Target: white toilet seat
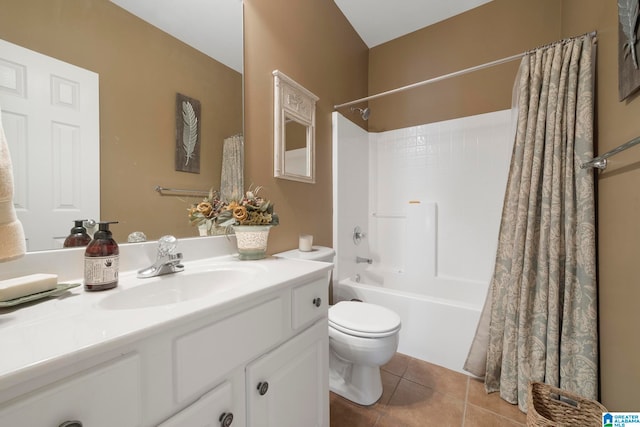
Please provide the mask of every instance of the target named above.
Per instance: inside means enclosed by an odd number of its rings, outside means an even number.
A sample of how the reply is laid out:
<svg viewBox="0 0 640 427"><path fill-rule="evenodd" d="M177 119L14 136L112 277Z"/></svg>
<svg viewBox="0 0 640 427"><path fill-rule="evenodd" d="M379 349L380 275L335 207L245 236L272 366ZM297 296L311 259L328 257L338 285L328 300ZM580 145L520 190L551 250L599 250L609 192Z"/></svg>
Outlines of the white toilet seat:
<svg viewBox="0 0 640 427"><path fill-rule="evenodd" d="M329 308L329 326L346 334L357 337L368 338L380 338L390 336L396 334L399 330L401 326L400 317L394 312L383 307L368 303L352 301L341 301Z"/></svg>

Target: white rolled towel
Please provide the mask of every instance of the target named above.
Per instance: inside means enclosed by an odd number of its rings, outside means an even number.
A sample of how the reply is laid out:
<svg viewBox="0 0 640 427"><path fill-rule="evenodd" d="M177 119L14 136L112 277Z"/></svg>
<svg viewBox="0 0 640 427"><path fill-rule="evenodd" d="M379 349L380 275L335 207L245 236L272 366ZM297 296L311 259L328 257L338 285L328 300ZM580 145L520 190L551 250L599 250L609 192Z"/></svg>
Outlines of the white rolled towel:
<svg viewBox="0 0 640 427"><path fill-rule="evenodd" d="M14 260L24 255L26 251L25 237L23 228L21 222L17 219L13 202L13 177L12 164L8 146L2 123L0 109L0 262Z"/></svg>

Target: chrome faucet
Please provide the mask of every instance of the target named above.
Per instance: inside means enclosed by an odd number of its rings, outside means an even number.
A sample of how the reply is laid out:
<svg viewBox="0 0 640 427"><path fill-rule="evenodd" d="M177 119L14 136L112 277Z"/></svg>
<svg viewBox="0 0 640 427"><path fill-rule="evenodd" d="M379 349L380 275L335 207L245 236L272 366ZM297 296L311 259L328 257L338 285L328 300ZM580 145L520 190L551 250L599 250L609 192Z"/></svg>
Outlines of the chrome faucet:
<svg viewBox="0 0 640 427"><path fill-rule="evenodd" d="M158 241L158 251L155 263L149 267L140 270L136 273L138 278L147 278L184 271L184 267L181 263L183 258L182 253L176 252L177 240L174 236L168 235L161 237Z"/></svg>
<svg viewBox="0 0 640 427"><path fill-rule="evenodd" d="M373 262L371 258L365 258L357 256L356 259L356 263L363 263L372 264Z"/></svg>

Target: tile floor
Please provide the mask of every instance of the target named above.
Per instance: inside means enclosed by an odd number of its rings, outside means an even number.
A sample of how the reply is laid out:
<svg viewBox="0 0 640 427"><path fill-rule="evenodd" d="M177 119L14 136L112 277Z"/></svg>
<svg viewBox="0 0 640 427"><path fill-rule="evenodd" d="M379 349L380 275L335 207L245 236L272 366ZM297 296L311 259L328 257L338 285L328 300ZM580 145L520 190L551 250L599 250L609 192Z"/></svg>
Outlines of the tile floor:
<svg viewBox="0 0 640 427"><path fill-rule="evenodd" d="M383 395L377 403L368 407L359 406L331 392L330 401L330 427L416 427L443 426L470 427L525 426L527 417L516 406L503 401L496 393L486 394L482 382L463 374L398 353L389 363L382 367Z"/></svg>

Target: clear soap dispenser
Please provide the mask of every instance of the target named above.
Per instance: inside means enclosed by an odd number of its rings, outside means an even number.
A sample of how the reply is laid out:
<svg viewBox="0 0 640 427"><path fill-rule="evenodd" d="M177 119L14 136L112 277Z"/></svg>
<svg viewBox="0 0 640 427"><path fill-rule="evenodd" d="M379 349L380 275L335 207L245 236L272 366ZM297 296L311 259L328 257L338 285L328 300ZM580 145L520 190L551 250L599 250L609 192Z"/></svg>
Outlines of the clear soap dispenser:
<svg viewBox="0 0 640 427"><path fill-rule="evenodd" d="M87 233L87 231L83 224L85 220L74 220L75 225L70 231L70 233L65 240L62 246L66 248L75 247L83 247L88 245L91 241L91 237Z"/></svg>
<svg viewBox="0 0 640 427"><path fill-rule="evenodd" d="M99 227L85 251L84 270L84 289L87 291L97 291L115 288L118 284L119 256L119 249L109 229L109 224L115 224L118 222L99 222Z"/></svg>

